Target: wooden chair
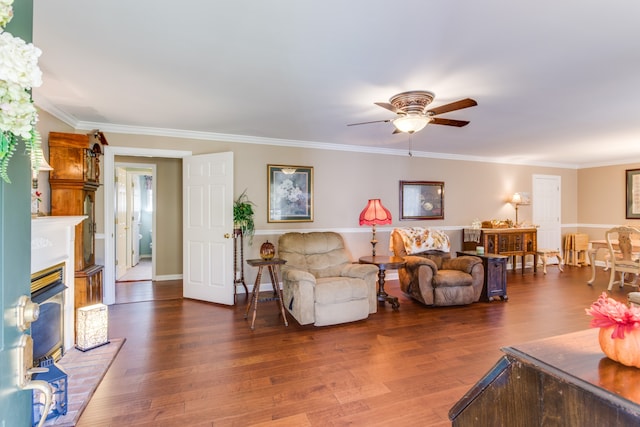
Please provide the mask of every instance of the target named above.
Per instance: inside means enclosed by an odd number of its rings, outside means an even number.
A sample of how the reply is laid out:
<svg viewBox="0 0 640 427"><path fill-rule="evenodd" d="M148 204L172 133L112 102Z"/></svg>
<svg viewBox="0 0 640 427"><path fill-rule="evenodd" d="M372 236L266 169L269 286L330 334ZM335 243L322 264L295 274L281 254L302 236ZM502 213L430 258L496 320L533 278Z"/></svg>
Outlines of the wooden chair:
<svg viewBox="0 0 640 427"><path fill-rule="evenodd" d="M640 272L640 261L637 254L632 253L632 238L636 240L640 239L640 229L635 227L625 226L619 226L611 229L606 232L606 239L609 250L609 261L611 269L608 290L612 289L613 284L619 284L621 288L626 284L637 288L637 279ZM635 275L631 282L625 282L625 273L631 273ZM615 280L616 273L620 273L620 280Z"/></svg>

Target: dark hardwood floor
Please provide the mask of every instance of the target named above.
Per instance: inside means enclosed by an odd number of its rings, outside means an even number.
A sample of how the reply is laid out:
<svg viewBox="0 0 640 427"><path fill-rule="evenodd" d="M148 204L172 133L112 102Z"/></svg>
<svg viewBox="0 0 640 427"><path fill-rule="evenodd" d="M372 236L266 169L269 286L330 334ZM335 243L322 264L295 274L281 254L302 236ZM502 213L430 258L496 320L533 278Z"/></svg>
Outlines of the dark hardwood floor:
<svg viewBox="0 0 640 427"><path fill-rule="evenodd" d="M142 281L116 282L116 304L135 303L146 301L155 301L177 299L182 298L182 280L172 280L170 281Z"/></svg>
<svg viewBox="0 0 640 427"><path fill-rule="evenodd" d="M401 308L395 313L388 304L364 321L328 327L299 326L291 317L287 328L283 325L275 302L260 303L255 331L251 331L244 317L244 297L234 308L179 298L181 290L172 292L177 298L115 305L110 307L110 337L127 338L124 345L82 416L78 426L244 426L248 425L291 426L449 426L448 411L500 358L500 347L587 329L590 319L584 311L606 288L609 274L600 268L594 286L587 286L590 268L566 267L563 274L551 265L546 276L541 272L507 273L509 302L478 303L463 307L429 308L406 298L399 290L397 282L388 280L386 290L400 298ZM612 291L613 298L624 301L630 287ZM179 282L164 286L181 288Z"/></svg>

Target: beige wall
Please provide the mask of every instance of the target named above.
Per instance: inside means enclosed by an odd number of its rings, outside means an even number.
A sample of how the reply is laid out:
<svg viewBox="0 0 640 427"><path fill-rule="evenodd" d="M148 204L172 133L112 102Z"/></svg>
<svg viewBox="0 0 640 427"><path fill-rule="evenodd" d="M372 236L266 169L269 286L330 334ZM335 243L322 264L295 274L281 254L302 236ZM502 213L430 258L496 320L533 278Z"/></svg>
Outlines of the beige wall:
<svg viewBox="0 0 640 427"><path fill-rule="evenodd" d="M236 196L247 188L247 193L256 206L256 238L253 246L247 248L247 257L255 257L260 244L267 239L275 243L279 234L291 230L337 230L344 234L354 259L370 252L371 230L367 227L358 227L358 217L368 198L380 198L391 211L394 219L392 226L378 227L378 254L388 254L388 235L393 226L427 226L444 227L451 236L454 250L459 249L461 237L460 228L471 224L472 219L514 219L514 208L505 201L516 191L532 192L532 176L536 174L561 176L562 185L562 223L575 224L577 220L577 170L568 169L433 159L418 157L359 153L249 144L228 143L161 137L115 134L108 134L110 146L131 146L142 148L187 150L197 154L234 151L234 183ZM268 223L267 218L267 164L314 166L314 221L310 223ZM445 219L429 221L399 221L399 180L445 181ZM531 221L531 206L522 206L519 213L520 221ZM178 247L174 257L180 258ZM159 193L165 190L159 184Z"/></svg>
<svg viewBox="0 0 640 427"><path fill-rule="evenodd" d="M462 227L469 226L474 219L515 219L514 209L506 200L516 191L532 192L533 174L561 176L562 212L561 223L565 225L564 231L574 232L578 221L578 183L580 170L568 169L426 158L417 156L373 154L240 143L220 142L180 138L106 133L110 146L128 146L141 148L191 151L195 154L234 151L234 184L236 196L246 189L249 197L256 205L256 236L253 246L247 248L245 257L257 257L260 244L267 239L277 243L278 234L291 230L335 230L343 233L354 258L370 253L371 229L358 226L358 216L369 198L380 198L393 215L393 225L378 228L378 254L388 254L388 234L394 226L431 226L444 228L451 237L454 251L460 248ZM310 223L267 223L267 164L313 166L314 170L314 221ZM399 221L399 184L400 180L444 181L445 185L445 219L429 221ZM176 201L171 218L159 226L155 249L164 246L161 235L166 232L166 253L157 265L167 265L167 270L157 274L181 274L181 208ZM177 200L181 199L181 176L176 170L172 177L158 179L158 198ZM58 125L54 120L41 121L39 126L46 144L46 135ZM522 206L519 211L519 221L531 221L532 206ZM99 212L98 233L104 231L104 219ZM140 156L126 159L137 164L144 161ZM97 207L100 211L104 207L99 200ZM146 159L157 163L159 159Z"/></svg>
<svg viewBox="0 0 640 427"><path fill-rule="evenodd" d="M37 127L41 134L44 158L49 160L48 135L49 132L68 132L73 133L74 129L63 122L57 119L46 112L38 109L39 121L38 119ZM41 212L46 214L50 214L50 199L49 176L48 172L41 172L39 175L39 188L42 193L40 208Z"/></svg>
<svg viewBox="0 0 640 427"><path fill-rule="evenodd" d="M632 164L586 168L578 171L578 204L580 231L589 234L591 239L604 239L604 232L613 226L621 224L640 226L640 220L634 219L626 219L626 169L640 169L640 163L632 163Z"/></svg>

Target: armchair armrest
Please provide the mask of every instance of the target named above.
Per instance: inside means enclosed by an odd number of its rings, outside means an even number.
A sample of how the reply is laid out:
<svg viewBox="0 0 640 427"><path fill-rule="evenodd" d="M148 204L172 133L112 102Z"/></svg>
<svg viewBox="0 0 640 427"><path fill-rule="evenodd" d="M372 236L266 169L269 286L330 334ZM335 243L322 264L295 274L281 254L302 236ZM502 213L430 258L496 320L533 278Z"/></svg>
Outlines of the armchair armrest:
<svg viewBox="0 0 640 427"><path fill-rule="evenodd" d="M301 282L307 282L314 286L315 286L316 280L315 276L307 271L294 269L283 269L281 274L282 274L282 281Z"/></svg>
<svg viewBox="0 0 640 427"><path fill-rule="evenodd" d="M346 264L342 270L340 275L345 277L358 278L366 280L370 277L368 276L373 276L375 281L375 277L378 273L378 267L372 264Z"/></svg>
<svg viewBox="0 0 640 427"><path fill-rule="evenodd" d="M471 274L474 266L478 264L482 264L482 259L478 257L465 255L455 258L447 259L443 261L442 269L457 270L462 271Z"/></svg>
<svg viewBox="0 0 640 427"><path fill-rule="evenodd" d="M351 264L346 264L339 275L347 277L364 280L368 288L369 298L369 312L373 313L377 312L377 281L379 269L376 265L370 264L357 264L355 263Z"/></svg>
<svg viewBox="0 0 640 427"><path fill-rule="evenodd" d="M290 268L283 268L281 273L283 285L283 302L285 307L301 325L310 324L315 322L315 308L314 310L316 277L307 271Z"/></svg>
<svg viewBox="0 0 640 427"><path fill-rule="evenodd" d="M433 278L438 272L437 264L432 260L425 257L413 255L404 256L405 266L398 269L400 287L403 292L428 305L433 304Z"/></svg>

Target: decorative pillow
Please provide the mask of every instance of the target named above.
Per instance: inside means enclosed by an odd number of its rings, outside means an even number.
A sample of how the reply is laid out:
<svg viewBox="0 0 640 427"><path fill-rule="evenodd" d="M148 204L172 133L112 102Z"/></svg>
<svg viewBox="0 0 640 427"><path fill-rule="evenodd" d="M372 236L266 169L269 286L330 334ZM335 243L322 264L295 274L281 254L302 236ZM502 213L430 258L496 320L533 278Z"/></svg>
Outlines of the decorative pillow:
<svg viewBox="0 0 640 427"><path fill-rule="evenodd" d="M406 253L410 255L411 254L420 253L431 250L438 250L444 252L450 252L450 243L448 235L438 230L420 227L409 227L405 228L398 228L394 229L402 238Z"/></svg>

